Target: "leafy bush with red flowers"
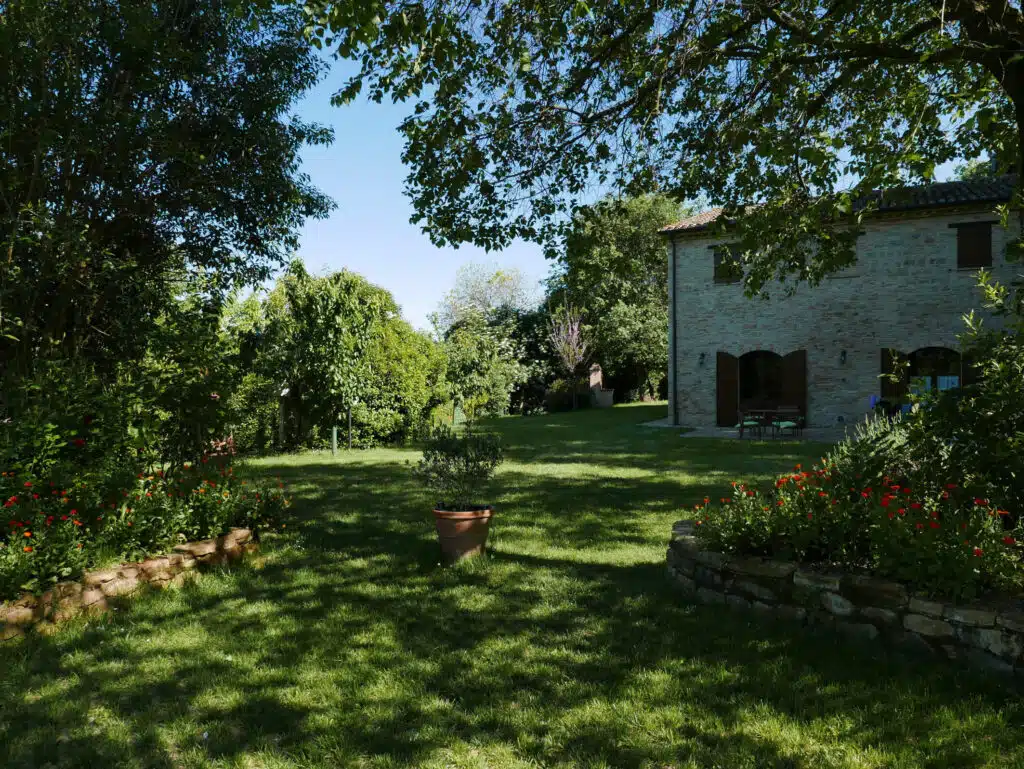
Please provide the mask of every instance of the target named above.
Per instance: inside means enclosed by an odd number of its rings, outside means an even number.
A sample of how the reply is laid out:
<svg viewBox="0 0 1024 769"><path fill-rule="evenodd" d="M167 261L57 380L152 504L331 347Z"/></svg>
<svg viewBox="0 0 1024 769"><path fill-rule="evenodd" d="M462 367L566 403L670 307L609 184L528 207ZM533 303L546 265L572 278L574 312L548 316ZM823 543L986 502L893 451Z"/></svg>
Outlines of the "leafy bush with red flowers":
<svg viewBox="0 0 1024 769"><path fill-rule="evenodd" d="M898 423L868 422L857 436L838 445L827 457L809 469L798 466L763 490L735 483L732 495L695 506L699 537L710 548L721 551L774 557L814 564L866 568L879 575L905 582L922 592L944 597L971 598L990 591L1016 592L1024 588L1020 525L998 501L982 495L983 484L974 478L933 477L927 463L918 463L904 442L907 434Z"/></svg>
<svg viewBox="0 0 1024 769"><path fill-rule="evenodd" d="M43 592L54 583L76 577L84 570L165 552L181 542L218 536L235 527L247 527L259 531L277 527L289 503L280 482L275 488L236 477L233 467L202 462L197 466L186 465L172 478L161 472L137 475L132 484L115 491L102 489L85 481L61 484L14 472L4 472L0 478L0 498L5 518L0 537L0 600L14 597L24 591Z"/></svg>

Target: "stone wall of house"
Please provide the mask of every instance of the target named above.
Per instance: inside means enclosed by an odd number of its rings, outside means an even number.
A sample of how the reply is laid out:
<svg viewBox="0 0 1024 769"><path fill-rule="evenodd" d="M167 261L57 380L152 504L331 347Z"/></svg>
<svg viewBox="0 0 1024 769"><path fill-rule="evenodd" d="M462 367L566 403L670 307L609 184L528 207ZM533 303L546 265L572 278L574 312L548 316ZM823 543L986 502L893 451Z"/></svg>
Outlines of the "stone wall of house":
<svg viewBox="0 0 1024 769"><path fill-rule="evenodd" d="M669 576L688 598L707 604L717 604L789 621L799 625L819 625L865 641L878 642L963 663L1024 681L1024 607L1010 603L1001 607L982 605L960 606L914 596L901 584L864 575L809 570L789 562L727 555L702 549L693 533L692 521L680 521L675 525L667 556Z"/></svg>
<svg viewBox="0 0 1024 769"><path fill-rule="evenodd" d="M680 424L698 427L716 424L716 352L723 351L738 356L754 350L769 350L783 355L802 348L807 351L808 424L828 427L859 421L868 410L870 396L879 394L880 350L887 347L907 353L929 345L957 349L956 338L963 330L962 314L979 305L975 270L957 269L957 232L950 224L995 220L991 212L977 211L868 222L857 244L857 265L829 278L817 287L799 286L792 296L784 296L783 286L769 287L769 300L744 298L741 284L714 284L712 246L723 241L697 235L676 235L668 244L670 266L674 249L674 275L669 272L676 303L675 332L670 336L676 353L676 369L670 383L670 408ZM1004 256L1007 232L997 225L992 227L993 275L1006 281L1016 273ZM846 350L846 363L840 363L841 351Z"/></svg>
<svg viewBox="0 0 1024 769"><path fill-rule="evenodd" d="M109 569L86 573L79 581L59 583L40 596L26 594L16 600L0 604L0 641L7 641L21 636L31 628L45 629L84 613L101 613L109 610L109 601L135 593L147 585L158 588L181 583L195 568L222 564L239 559L258 548L249 529L234 529L224 536L176 546L171 554Z"/></svg>

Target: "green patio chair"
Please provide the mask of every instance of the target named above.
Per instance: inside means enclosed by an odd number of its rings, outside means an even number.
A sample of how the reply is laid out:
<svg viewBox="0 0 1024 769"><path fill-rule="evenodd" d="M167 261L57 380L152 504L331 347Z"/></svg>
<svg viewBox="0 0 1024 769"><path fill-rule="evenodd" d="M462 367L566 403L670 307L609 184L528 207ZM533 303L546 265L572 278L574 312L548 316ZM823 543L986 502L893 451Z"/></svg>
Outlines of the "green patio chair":
<svg viewBox="0 0 1024 769"><path fill-rule="evenodd" d="M742 439L745 430L750 430L756 432L759 436L763 435L763 431L764 425L761 419L755 416L745 415L741 412L740 421L734 426L738 431L739 438Z"/></svg>
<svg viewBox="0 0 1024 769"><path fill-rule="evenodd" d="M772 422L773 436L782 436L788 431L792 434L802 437L803 423L803 419L798 408L781 407L777 410L775 418Z"/></svg>

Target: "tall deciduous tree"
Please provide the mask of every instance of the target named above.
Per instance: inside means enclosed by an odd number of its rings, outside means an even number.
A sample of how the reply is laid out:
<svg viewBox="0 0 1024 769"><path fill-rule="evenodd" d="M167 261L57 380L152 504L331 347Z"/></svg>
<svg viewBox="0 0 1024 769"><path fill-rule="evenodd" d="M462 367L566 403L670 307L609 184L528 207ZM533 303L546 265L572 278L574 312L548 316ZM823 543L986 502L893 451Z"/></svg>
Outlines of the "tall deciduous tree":
<svg viewBox="0 0 1024 769"><path fill-rule="evenodd" d="M577 211L558 261L561 272L559 278L569 302L586 310L593 337L592 355L617 385L644 395L654 395L667 369L668 302L665 243L658 230L682 216L683 209L665 195L653 195L622 199L609 199Z"/></svg>
<svg viewBox="0 0 1024 769"><path fill-rule="evenodd" d="M300 9L234 0L160 0L151 4L101 0L0 0L0 195L0 367L6 377L27 375L36 361L49 357L86 357L101 369L117 360L138 358L181 272L202 276L209 294L222 294L234 286L261 281L296 247L298 229L306 217L324 215L330 204L299 170L299 150L306 144L330 141L330 131L289 116L298 98L323 72L323 64L303 37Z"/></svg>
<svg viewBox="0 0 1024 769"><path fill-rule="evenodd" d="M1024 130L1024 20L1018 0L546 0L369 0L308 0L311 35L330 38L340 56L359 60L362 69L335 97L342 104L365 92L371 99L411 100L414 104L402 126L410 192L418 219L437 243L473 242L497 248L517 237L539 239L555 250L577 200L596 183L627 193L663 190L684 201L701 193L733 215L752 203L734 229L744 252L746 288L756 292L774 279L820 280L827 272L852 263L858 219L871 210L870 190L909 181L931 179L936 165L953 158L993 154L1005 169L1021 169L1021 135Z"/></svg>
<svg viewBox="0 0 1024 769"><path fill-rule="evenodd" d="M496 312L523 311L533 309L537 304L537 292L519 268L501 268L497 265L471 262L461 266L457 272L454 286L444 297L431 319L439 333L443 334L460 321L473 314L488 316Z"/></svg>

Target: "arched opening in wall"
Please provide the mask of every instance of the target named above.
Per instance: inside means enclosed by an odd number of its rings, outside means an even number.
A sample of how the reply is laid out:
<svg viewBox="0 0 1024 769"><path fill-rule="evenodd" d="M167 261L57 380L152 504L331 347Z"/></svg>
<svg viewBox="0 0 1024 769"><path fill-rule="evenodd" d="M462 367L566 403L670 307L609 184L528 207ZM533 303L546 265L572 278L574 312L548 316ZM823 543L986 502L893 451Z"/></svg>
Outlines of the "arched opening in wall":
<svg viewBox="0 0 1024 769"><path fill-rule="evenodd" d="M942 347L925 347L911 352L909 356L909 389L919 388L924 391L942 391L960 388L963 376L961 355L957 351Z"/></svg>
<svg viewBox="0 0 1024 769"><path fill-rule="evenodd" d="M881 351L881 374L880 385L881 403L892 412L909 409L908 394L915 389L921 391L941 391L955 389L971 382L972 369L957 350L935 346L916 349L908 355L885 347ZM895 382L892 377L899 374Z"/></svg>
<svg viewBox="0 0 1024 769"><path fill-rule="evenodd" d="M748 352L738 357L722 351L717 352L716 392L717 398L717 425L730 427L738 423L739 411L762 410L772 410L784 407L796 408L806 421L807 414L807 376L806 351L799 350L783 356L771 351L759 350Z"/></svg>

